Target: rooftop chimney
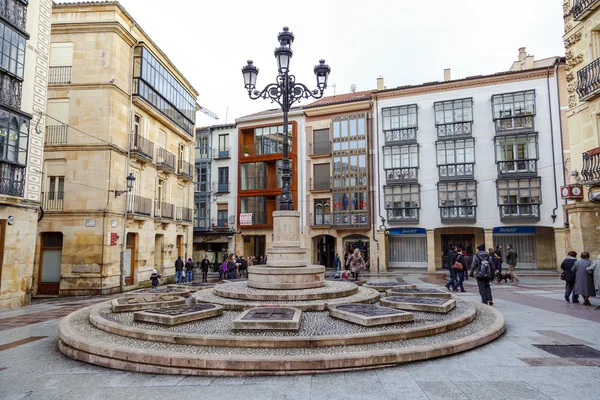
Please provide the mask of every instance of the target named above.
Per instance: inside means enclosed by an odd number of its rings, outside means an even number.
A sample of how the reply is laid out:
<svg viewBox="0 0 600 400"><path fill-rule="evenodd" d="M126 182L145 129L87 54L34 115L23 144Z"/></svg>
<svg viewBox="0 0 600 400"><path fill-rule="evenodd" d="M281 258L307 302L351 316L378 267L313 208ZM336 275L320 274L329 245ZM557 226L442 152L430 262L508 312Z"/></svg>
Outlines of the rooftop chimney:
<svg viewBox="0 0 600 400"><path fill-rule="evenodd" d="M519 54L518 59L520 62L524 62L527 55L525 47L521 47L520 49L519 47Z"/></svg>
<svg viewBox="0 0 600 400"><path fill-rule="evenodd" d="M377 79L377 90L383 90L385 89L384 82L384 78L380 76Z"/></svg>
<svg viewBox="0 0 600 400"><path fill-rule="evenodd" d="M450 81L451 79L451 69L449 68L445 69L444 70L444 81Z"/></svg>

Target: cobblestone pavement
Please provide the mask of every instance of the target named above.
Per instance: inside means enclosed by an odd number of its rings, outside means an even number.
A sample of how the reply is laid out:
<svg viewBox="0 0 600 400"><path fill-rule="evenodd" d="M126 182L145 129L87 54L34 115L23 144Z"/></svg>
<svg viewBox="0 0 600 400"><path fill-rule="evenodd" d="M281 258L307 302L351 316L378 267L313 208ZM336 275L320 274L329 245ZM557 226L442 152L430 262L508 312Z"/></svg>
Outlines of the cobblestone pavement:
<svg viewBox="0 0 600 400"><path fill-rule="evenodd" d="M32 305L16 310L0 311L0 399L166 399L278 399L560 399L571 398L600 399L600 358L573 358L556 356L535 345L578 345L600 350L600 299L592 298L593 308L565 302L562 283L555 277L532 276L523 276L519 285L492 284L494 304L506 317L507 332L494 342L469 352L443 358L382 369L332 374L276 377L220 378L139 374L113 370L74 361L63 356L57 349L57 327L61 318L74 310L116 296L35 300ZM443 288L445 274L414 274L401 275L403 283ZM473 279L465 282L466 293L459 293L460 297L478 301L477 288ZM395 277L390 275L368 276L368 281L389 281Z"/></svg>

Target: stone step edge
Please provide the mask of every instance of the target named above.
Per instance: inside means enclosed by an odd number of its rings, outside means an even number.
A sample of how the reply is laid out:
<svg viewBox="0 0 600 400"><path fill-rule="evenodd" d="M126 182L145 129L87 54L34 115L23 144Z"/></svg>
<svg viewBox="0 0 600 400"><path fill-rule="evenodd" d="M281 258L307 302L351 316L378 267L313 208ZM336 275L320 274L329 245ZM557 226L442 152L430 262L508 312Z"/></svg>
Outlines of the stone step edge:
<svg viewBox="0 0 600 400"><path fill-rule="evenodd" d="M222 287L217 287L213 289L213 294L217 295L217 296L231 299L269 301L299 301L322 300L332 299L350 296L358 292L358 286L354 285L354 287L350 287L347 289L341 289L337 291L310 293L294 293L294 289L287 294L276 294L239 292L223 290Z"/></svg>
<svg viewBox="0 0 600 400"><path fill-rule="evenodd" d="M226 340L220 335L206 335L187 333L164 332L141 328L126 326L106 319L99 314L99 310L103 305L95 305L90 312L89 321L91 325L100 330L116 335L135 339L186 345L223 347L270 348L323 347L368 344L389 341L403 340L435 335L454 330L467 325L473 321L477 316L476 308L472 302L466 301L470 306L466 313L447 321L441 322L424 327L420 327L391 331L349 335L306 336L290 337L271 337L259 338L255 336L233 336Z"/></svg>
<svg viewBox="0 0 600 400"><path fill-rule="evenodd" d="M435 345L424 345L408 348L362 352L351 354L321 354L310 356L238 356L232 355L206 356L173 352L160 352L129 348L125 346L105 343L83 337L74 332L69 325L71 314L63 319L59 325L59 350L68 357L96 365L122 370L160 374L215 376L243 376L280 374L291 375L324 372L344 371L357 368L368 368L388 366L400 363L412 362L454 354L475 348L490 342L502 335L505 330L505 320L500 312L493 308L489 310L496 316L493 324L471 335Z"/></svg>

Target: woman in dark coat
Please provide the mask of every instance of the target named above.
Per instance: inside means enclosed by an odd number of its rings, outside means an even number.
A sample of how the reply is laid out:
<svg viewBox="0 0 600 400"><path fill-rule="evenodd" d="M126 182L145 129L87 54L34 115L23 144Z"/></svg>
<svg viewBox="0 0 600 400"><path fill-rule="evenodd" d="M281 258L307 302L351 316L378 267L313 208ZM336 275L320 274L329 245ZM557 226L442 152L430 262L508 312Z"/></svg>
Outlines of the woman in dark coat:
<svg viewBox="0 0 600 400"><path fill-rule="evenodd" d="M579 303L579 296L574 292L575 280L575 272L571 271L573 266L577 260L577 253L573 251L568 251L568 257L561 263L561 268L564 272L565 290L564 296L567 303L572 293L572 303Z"/></svg>
<svg viewBox="0 0 600 400"><path fill-rule="evenodd" d="M591 306L589 299L590 295L595 297L595 290L593 280L593 276L587 271L587 267L591 266L588 252L581 252L581 259L577 260L571 270L575 272L575 286L574 291L577 295L581 295L583 297L584 301L583 305Z"/></svg>

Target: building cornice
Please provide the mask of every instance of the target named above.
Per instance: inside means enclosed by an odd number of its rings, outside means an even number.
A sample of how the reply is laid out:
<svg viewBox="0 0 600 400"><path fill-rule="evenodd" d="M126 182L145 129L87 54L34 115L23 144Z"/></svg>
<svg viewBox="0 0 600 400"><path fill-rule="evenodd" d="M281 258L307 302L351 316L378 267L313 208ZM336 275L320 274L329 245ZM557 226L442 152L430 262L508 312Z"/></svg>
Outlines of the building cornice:
<svg viewBox="0 0 600 400"><path fill-rule="evenodd" d="M365 100L361 101L353 102L350 103L348 102L337 104L317 107L313 108L309 108L304 110L305 114L310 117L317 116L332 114L336 114L355 111L372 109L371 108L372 105L370 100Z"/></svg>

